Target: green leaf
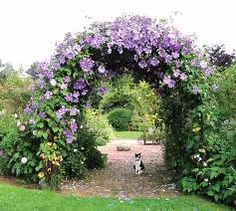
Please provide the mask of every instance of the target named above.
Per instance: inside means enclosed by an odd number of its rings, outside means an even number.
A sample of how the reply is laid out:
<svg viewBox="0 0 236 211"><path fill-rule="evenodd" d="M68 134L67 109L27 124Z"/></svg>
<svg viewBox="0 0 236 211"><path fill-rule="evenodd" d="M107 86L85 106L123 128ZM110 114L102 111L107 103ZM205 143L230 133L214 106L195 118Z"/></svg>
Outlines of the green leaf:
<svg viewBox="0 0 236 211"><path fill-rule="evenodd" d="M41 122L37 124L38 129L39 128L43 128L44 127L44 123L42 122Z"/></svg>

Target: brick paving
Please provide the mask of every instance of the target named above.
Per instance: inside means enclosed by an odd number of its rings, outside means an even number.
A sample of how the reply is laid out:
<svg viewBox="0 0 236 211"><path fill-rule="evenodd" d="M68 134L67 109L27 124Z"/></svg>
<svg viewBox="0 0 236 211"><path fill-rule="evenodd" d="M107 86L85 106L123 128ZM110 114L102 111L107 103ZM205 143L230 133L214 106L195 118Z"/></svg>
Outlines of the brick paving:
<svg viewBox="0 0 236 211"><path fill-rule="evenodd" d="M115 140L105 146L99 147L100 151L108 156L107 167L104 169L92 170L84 180L72 181L66 181L62 183L61 189L63 194L71 194L83 197L90 197L97 196L108 197L131 198L143 197L148 198L175 197L180 194L175 188L175 184L171 183L170 178L164 166L162 154L162 149L160 145L143 145L143 141L127 140ZM143 161L145 166L145 171L140 175L136 175L133 168L135 152L141 152ZM129 151L117 151L116 146L122 144L126 144L130 146L131 150Z"/></svg>

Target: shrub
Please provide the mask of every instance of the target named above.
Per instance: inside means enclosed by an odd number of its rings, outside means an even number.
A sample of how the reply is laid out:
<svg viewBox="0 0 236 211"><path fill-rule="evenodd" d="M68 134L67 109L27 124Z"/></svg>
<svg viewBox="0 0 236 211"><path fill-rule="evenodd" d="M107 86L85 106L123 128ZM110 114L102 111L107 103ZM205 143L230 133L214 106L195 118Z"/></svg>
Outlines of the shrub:
<svg viewBox="0 0 236 211"><path fill-rule="evenodd" d="M192 165L189 171L185 171L183 178L179 181L184 191L188 192L196 192L206 196L215 200L233 204L236 199L236 118L235 113L236 111L235 102L236 96L235 89L236 71L236 67L234 66L221 73L218 73L212 80L212 90L209 90L207 94L209 99L204 101L204 109L210 111L202 121L204 122L204 128L200 127L196 127L192 130L204 141L199 142L197 139L187 141L186 147L194 149L191 157L192 161Z"/></svg>
<svg viewBox="0 0 236 211"><path fill-rule="evenodd" d="M86 125L89 131L93 133L95 135L96 139L95 143L96 143L97 146L101 146L104 145L110 141L111 141L114 136L112 127L108 122L107 118L97 111L87 110L86 113Z"/></svg>
<svg viewBox="0 0 236 211"><path fill-rule="evenodd" d="M115 109L108 114L108 118L109 122L115 130L120 131L127 131L131 122L132 115L132 111L127 109Z"/></svg>

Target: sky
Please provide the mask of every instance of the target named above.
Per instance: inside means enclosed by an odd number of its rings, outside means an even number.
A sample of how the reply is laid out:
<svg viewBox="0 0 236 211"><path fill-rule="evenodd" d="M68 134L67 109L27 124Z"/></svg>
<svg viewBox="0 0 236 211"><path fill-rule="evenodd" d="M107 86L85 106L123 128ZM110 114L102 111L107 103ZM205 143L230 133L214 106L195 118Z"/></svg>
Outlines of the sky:
<svg viewBox="0 0 236 211"><path fill-rule="evenodd" d="M198 38L198 42L199 46L205 44L225 44L229 52L236 48L236 0L114 0L116 1L108 0L0 0L0 58L4 62L10 62L17 68L22 64L23 68L27 68L35 61L43 61L48 59L53 52L56 42L61 42L66 32L74 32L82 31L84 27L95 21L112 20L117 16L133 14L144 15L159 19L174 16L175 25L182 31L187 34L196 34Z"/></svg>

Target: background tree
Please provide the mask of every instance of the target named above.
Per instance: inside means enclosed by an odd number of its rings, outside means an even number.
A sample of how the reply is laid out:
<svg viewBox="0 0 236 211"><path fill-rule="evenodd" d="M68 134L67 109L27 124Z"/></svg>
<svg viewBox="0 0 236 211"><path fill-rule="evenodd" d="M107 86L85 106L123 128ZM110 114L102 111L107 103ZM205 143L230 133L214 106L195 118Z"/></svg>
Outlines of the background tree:
<svg viewBox="0 0 236 211"><path fill-rule="evenodd" d="M231 53L226 52L225 47L225 45L221 44L223 45L215 45L209 46L205 45L204 47L206 51L209 55L211 64L216 66L220 71L222 71L229 67L234 63L235 63L236 56L235 58L235 52Z"/></svg>

